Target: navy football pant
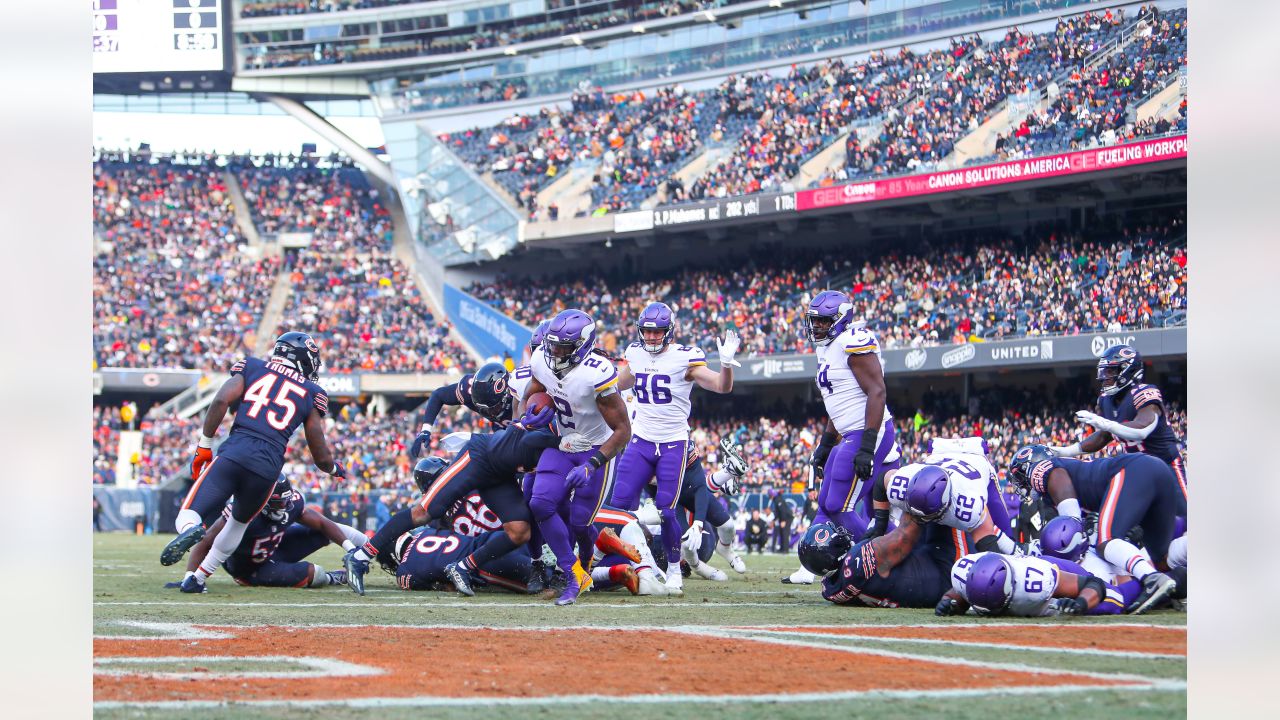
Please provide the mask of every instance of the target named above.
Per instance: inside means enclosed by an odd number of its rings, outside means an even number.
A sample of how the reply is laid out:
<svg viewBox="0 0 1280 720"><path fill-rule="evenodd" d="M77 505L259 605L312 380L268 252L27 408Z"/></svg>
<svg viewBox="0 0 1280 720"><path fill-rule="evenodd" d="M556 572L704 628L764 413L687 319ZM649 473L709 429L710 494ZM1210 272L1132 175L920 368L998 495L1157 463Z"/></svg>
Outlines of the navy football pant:
<svg viewBox="0 0 1280 720"><path fill-rule="evenodd" d="M241 585L272 587L307 587L312 581L317 566L303 559L330 544L329 540L322 532L295 524L287 529L277 549L266 562L259 564L241 561L236 555L228 559L225 566L229 574Z"/></svg>
<svg viewBox="0 0 1280 720"><path fill-rule="evenodd" d="M503 523L521 521L529 523L532 519L521 488L513 477L494 477L484 468L484 464L470 449L461 454L444 470L418 502L431 519L443 518L454 504L475 491Z"/></svg>
<svg viewBox="0 0 1280 720"><path fill-rule="evenodd" d="M1177 516L1185 516L1187 511L1185 498L1172 469L1165 462L1150 456L1142 456L1126 465L1112 477L1100 510L1097 531L1097 542L1099 546L1113 538L1123 539L1135 526L1143 527L1143 543L1154 561L1161 562L1166 558L1173 535Z"/></svg>
<svg viewBox="0 0 1280 720"><path fill-rule="evenodd" d="M263 509L274 488L277 478L266 478L245 468L229 458L217 455L209 464L193 485L180 509L195 511L207 526L221 514L229 499L236 499L232 509L232 518L246 525Z"/></svg>

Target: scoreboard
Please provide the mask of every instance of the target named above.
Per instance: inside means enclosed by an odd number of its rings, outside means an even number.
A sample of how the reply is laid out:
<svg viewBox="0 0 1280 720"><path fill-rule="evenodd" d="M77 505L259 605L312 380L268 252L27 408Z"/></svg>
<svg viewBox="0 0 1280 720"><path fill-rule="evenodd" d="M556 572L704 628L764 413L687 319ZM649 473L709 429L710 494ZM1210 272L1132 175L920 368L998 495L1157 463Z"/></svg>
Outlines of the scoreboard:
<svg viewBox="0 0 1280 720"><path fill-rule="evenodd" d="M221 72L226 69L228 35L224 7L231 0L90 0L93 8L93 55L92 68L94 73Z"/></svg>

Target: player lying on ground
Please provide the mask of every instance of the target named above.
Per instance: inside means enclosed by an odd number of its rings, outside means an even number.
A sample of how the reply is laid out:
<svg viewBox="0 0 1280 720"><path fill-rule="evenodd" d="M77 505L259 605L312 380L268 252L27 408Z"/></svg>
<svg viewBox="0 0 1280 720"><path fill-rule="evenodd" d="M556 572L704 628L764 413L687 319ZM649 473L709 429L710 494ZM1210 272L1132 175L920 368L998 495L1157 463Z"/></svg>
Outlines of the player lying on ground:
<svg viewBox="0 0 1280 720"><path fill-rule="evenodd" d="M821 480L818 515L814 518L815 525L831 521L845 528L855 538L864 535L869 522L867 503L872 483L865 481L883 476L885 471L899 467L900 458L883 375L884 361L875 334L862 323L855 323L852 303L844 292L828 290L817 294L806 309L804 324L806 333L813 344L818 361L816 383L829 418L828 426L810 460L816 478ZM815 577L803 569L781 580L785 583L810 584ZM860 512L854 509L860 505L865 508Z"/></svg>
<svg viewBox="0 0 1280 720"><path fill-rule="evenodd" d="M677 526L679 555L669 556L669 545L664 539L663 560L670 565L678 565L681 558L688 562L692 570L702 577L716 581L726 581L727 577L722 571L707 564L708 557L700 557L699 552L704 543L704 535L710 533L714 539L710 546L713 551L725 559L737 573L746 573L746 565L732 548L736 533L732 516L716 496L720 494L730 498L736 495L738 485L746 473L746 463L742 456L740 447L730 438L724 438L720 445L723 460L721 468L708 478L696 448L690 448L676 505L685 512L677 515ZM651 506L659 512L659 523L647 530L661 538L666 532L666 526L660 522L661 517L659 505L641 505L638 513ZM681 584L668 581L670 595L679 596L683 594ZM651 496L656 497L656 488L652 483L648 488ZM665 572L669 576L672 570L669 566Z"/></svg>
<svg viewBox="0 0 1280 720"><path fill-rule="evenodd" d="M1062 561L1078 564L1084 573L1096 576L1109 585L1118 588L1123 596L1123 607L1131 605L1141 592L1141 584L1124 570L1107 561L1099 555L1080 521L1066 516L1057 516L1047 523L1036 541L1030 544L1030 554L1043 557L1053 562ZM1182 536L1171 541L1168 557L1169 570L1165 574L1174 579L1178 586L1169 596L1174 609L1185 610L1187 585L1186 550L1186 536ZM1149 555L1142 549L1143 556L1149 561Z"/></svg>
<svg viewBox="0 0 1280 720"><path fill-rule="evenodd" d="M419 460L414 472L422 496L409 508L396 514L364 546L349 553L344 560L350 586L358 593L363 594L363 578L368 570L368 562L389 548L400 535L433 519L443 518L454 503L477 491L485 504L502 521L505 538L486 543L476 556L467 556L456 566L450 569L451 579L461 593L470 595L470 578L482 563L505 554L527 543L530 537L530 514L516 477L534 466L545 449L559 445L562 439L548 428L555 412L547 406L531 408L519 422L496 433L472 435L451 463L436 457Z"/></svg>
<svg viewBox="0 0 1280 720"><path fill-rule="evenodd" d="M606 590L619 586L624 587L634 595L646 595L665 596L669 594L662 572L651 549L652 534L639 522L635 513L604 505L596 515L595 522L602 538L610 534L616 536L623 545L622 552L610 552L598 545L592 564L593 591Z"/></svg>
<svg viewBox="0 0 1280 720"><path fill-rule="evenodd" d="M329 403L326 392L317 382L321 365L320 349L309 335L292 331L277 338L270 359L246 358L232 366L229 378L217 392L207 412L192 466L193 484L176 518L177 536L161 551L161 564L167 566L177 563L206 533L206 517L222 512L230 498L236 500L219 536L195 572L184 579L184 592L201 592L200 586L239 546L246 528L267 503L282 469L287 443L301 424L315 467L340 479L345 471L332 455L324 435L324 418ZM235 409L234 421L228 437L214 458L211 447L219 426L229 409Z"/></svg>
<svg viewBox="0 0 1280 720"><path fill-rule="evenodd" d="M1167 464L1149 455L1135 453L1085 462L1057 457L1046 445L1029 445L1018 450L1011 462L1008 478L1025 498L1034 492L1048 497L1055 505L1059 515L1080 519L1082 510L1099 512L1096 549L1104 559L1142 581L1143 591L1126 610L1139 615L1169 598L1176 589L1176 581L1156 568L1167 569L1167 556L1178 516L1186 516L1186 503L1173 472ZM1149 555L1145 555L1125 537L1136 527L1142 527L1143 539Z"/></svg>
<svg viewBox="0 0 1280 720"><path fill-rule="evenodd" d="M304 561L308 556L332 543L349 550L365 542L365 535L350 526L331 521L313 508L307 507L301 494L293 490L287 480L281 475L265 508L247 526L240 544L225 562L225 569L237 583L246 586L313 588L345 584L347 576L343 570L326 571L317 564ZM192 585L185 580L193 575L220 534L232 512L234 501L208 530L207 534L190 552L183 581L168 583L166 587L180 587L183 592L206 592L204 584Z"/></svg>
<svg viewBox="0 0 1280 720"><path fill-rule="evenodd" d="M1119 589L1106 583L1074 564L1026 556L1009 556L996 553L974 553L956 560L951 572L952 587L937 604L935 613L941 616L963 614L971 607L979 615L1011 615L1025 617L1096 614L1118 614L1123 612L1124 602ZM1060 564L1068 566L1071 570L1061 568Z"/></svg>
<svg viewBox="0 0 1280 720"><path fill-rule="evenodd" d="M471 538L449 530L427 527L398 537L392 548L378 556L379 562L396 576L398 587L403 590L459 590L449 569L466 558L481 555L487 543L500 542L505 533L493 530ZM513 551L482 561L469 579L471 594L478 588L493 587L522 594L527 593L527 583L531 573L531 557L523 546Z"/></svg>
<svg viewBox="0 0 1280 720"><path fill-rule="evenodd" d="M986 442L980 437L934 439L931 444L933 451L924 461L888 471L872 491L874 520L864 538L880 536L888 525L891 508L907 513L926 523L935 522L956 532L956 542L964 553L968 548L1012 554L1019 551L1012 537L1008 515L996 479L995 471L986 458Z"/></svg>
<svg viewBox="0 0 1280 720"><path fill-rule="evenodd" d="M855 543L848 530L830 522L816 523L807 531L798 549L802 566L822 580L824 599L839 604L859 603L880 607L934 607L949 585L949 571L957 552L952 534L936 524L923 525L910 515L904 515L900 524L887 534Z"/></svg>

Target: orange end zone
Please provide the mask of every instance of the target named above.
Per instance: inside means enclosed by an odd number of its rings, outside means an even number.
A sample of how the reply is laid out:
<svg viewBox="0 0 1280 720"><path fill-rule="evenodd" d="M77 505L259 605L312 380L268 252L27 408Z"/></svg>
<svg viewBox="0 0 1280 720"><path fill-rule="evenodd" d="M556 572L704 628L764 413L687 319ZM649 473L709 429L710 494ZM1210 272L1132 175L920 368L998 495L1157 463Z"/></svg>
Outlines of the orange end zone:
<svg viewBox="0 0 1280 720"><path fill-rule="evenodd" d="M937 640L964 643L1052 648L1056 649L1089 650L1159 654L1187 655L1187 634L1185 628L1147 626L1139 627L1092 625L1065 626L992 626L879 627L874 626L818 627L783 627L753 628L785 632L798 632L873 638Z"/></svg>
<svg viewBox="0 0 1280 720"><path fill-rule="evenodd" d="M1131 685L1135 682L1064 673L990 672L975 666L808 647L804 649L777 643L686 634L673 631L445 629L376 626L343 628L215 628L235 636L227 639L173 640L95 639L95 658L182 657L193 661L156 667L155 671L192 671L207 656L286 656L336 659L382 670L374 677L327 676L283 679L220 678L215 671L199 681L159 678L144 674L94 675L95 700L133 702L165 700L316 700L385 697L543 697L586 694L641 695L669 693L713 695L732 693L709 668L730 668L737 688L761 688L767 692L814 693L871 690L931 690L1074 685ZM778 688L776 668L788 668L786 688Z"/></svg>

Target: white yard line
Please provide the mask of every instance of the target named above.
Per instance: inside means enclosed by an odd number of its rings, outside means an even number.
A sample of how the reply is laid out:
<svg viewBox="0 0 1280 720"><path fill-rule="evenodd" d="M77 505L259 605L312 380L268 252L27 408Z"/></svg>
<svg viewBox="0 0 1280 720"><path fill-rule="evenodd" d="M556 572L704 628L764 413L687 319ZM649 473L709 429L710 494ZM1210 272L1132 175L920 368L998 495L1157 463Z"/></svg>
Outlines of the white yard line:
<svg viewBox="0 0 1280 720"><path fill-rule="evenodd" d="M149 657L114 656L94 659L94 675L131 676L168 680L192 680L196 679L212 681L259 679L301 679L380 675L385 672L381 669L330 658L303 656L171 656ZM176 664L189 665L196 664L247 663L282 663L307 666L307 670L287 671L218 671L214 669L179 672L118 669L101 666L148 664Z"/></svg>
<svg viewBox="0 0 1280 720"><path fill-rule="evenodd" d="M1053 647L961 640L898 637L849 633L832 634L828 633L765 630L760 632L779 635L830 639L839 638L862 641L954 646L988 649L1045 652L1094 656L1184 660L1188 657L1184 654L1110 650L1079 648Z"/></svg>
<svg viewBox="0 0 1280 720"><path fill-rule="evenodd" d="M354 708L504 706L525 706L591 704L601 705L624 704L666 704L677 703L732 704L776 702L816 702L867 699L961 698L995 695L1053 695L1114 690L1133 691L1186 691L1186 683L1181 681L1155 681L1143 686L1069 685L1038 687L1015 686L973 689L887 691L883 690L799 693L736 694L728 695L575 695L540 698L518 697L480 697L474 698L410 697L306 700L270 700L237 702L205 701L163 701L141 702L103 701L94 703L95 710L118 709L162 709L185 710L216 708L261 707L312 708L339 706Z"/></svg>

